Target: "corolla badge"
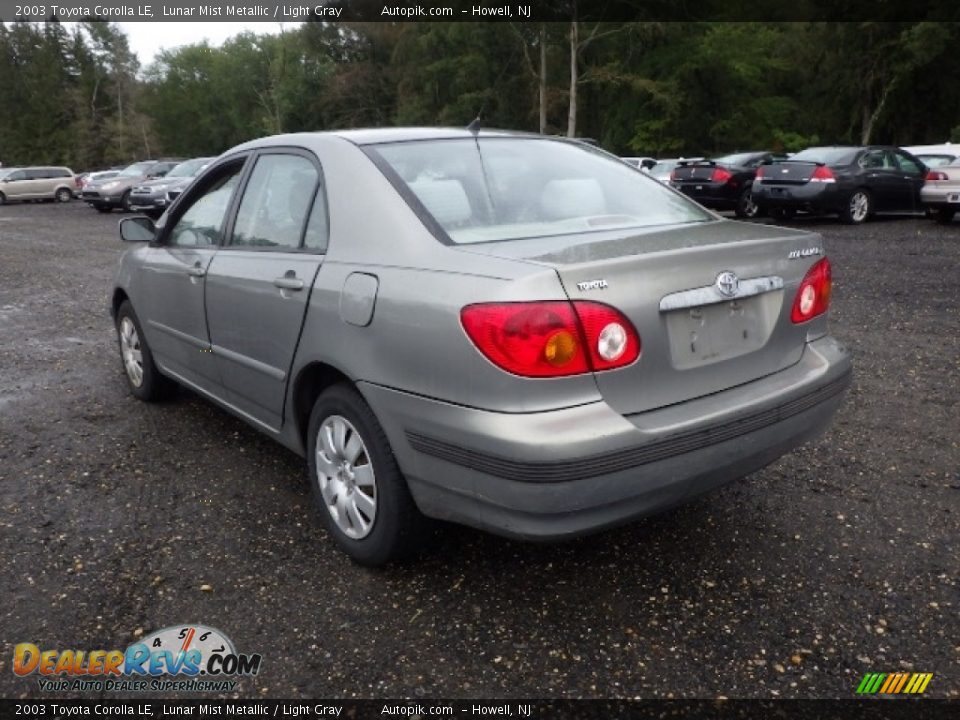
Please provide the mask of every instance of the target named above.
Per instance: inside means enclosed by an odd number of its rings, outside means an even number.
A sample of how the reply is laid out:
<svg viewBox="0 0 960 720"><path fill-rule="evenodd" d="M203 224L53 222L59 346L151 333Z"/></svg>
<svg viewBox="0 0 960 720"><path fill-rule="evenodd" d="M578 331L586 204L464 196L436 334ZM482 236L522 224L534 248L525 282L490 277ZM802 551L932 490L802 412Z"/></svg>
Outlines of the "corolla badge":
<svg viewBox="0 0 960 720"><path fill-rule="evenodd" d="M723 271L717 275L715 285L720 294L726 297L731 297L735 296L739 288L739 279L736 274L731 271Z"/></svg>

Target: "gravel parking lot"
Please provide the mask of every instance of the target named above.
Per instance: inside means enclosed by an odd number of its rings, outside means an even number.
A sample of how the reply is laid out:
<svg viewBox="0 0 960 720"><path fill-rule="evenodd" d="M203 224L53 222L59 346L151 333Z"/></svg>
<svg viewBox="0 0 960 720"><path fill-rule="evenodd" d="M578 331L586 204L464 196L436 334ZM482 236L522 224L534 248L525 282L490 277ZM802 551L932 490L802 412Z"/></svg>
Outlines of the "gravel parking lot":
<svg viewBox="0 0 960 720"><path fill-rule="evenodd" d="M851 697L864 672L934 672L926 695L960 697L960 221L946 228L922 219L880 220L858 228L813 219L796 223L823 233L834 267L833 333L853 348L855 384L829 433L767 468L694 503L628 527L562 545L532 546L445 526L421 558L404 566L374 572L353 565L337 552L313 516L301 460L229 415L184 390L173 402L150 406L137 401L126 390L106 301L120 247L116 215L101 216L77 201L67 205L13 205L0 208L0 596L0 697L37 696L37 684L11 673L12 645L31 641L44 648L121 649L141 634L190 621L221 628L241 651L264 654L260 676L240 682L240 697L411 697Z"/></svg>

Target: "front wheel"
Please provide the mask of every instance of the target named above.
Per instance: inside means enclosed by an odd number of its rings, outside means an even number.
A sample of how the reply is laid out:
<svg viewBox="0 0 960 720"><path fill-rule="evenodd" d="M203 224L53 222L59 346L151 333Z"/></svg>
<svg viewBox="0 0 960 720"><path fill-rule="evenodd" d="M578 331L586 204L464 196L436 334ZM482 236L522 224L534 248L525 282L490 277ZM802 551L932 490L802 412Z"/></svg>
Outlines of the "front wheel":
<svg viewBox="0 0 960 720"><path fill-rule="evenodd" d="M867 220L871 216L873 209L872 198L869 192L864 189L858 189L852 193L846 205L841 209L840 216L841 221L846 224L861 224Z"/></svg>
<svg viewBox="0 0 960 720"><path fill-rule="evenodd" d="M951 224L956 213L956 209L947 207L946 208L937 208L935 215L936 222L940 224Z"/></svg>
<svg viewBox="0 0 960 720"><path fill-rule="evenodd" d="M748 187L743 190L739 197L735 209L735 217L750 219L757 217L759 214L759 209L753 198L752 188Z"/></svg>
<svg viewBox="0 0 960 720"><path fill-rule="evenodd" d="M98 212L106 214L111 212L112 208L108 205L98 205L93 206Z"/></svg>
<svg viewBox="0 0 960 720"><path fill-rule="evenodd" d="M415 550L426 522L414 503L383 430L370 408L354 388L342 383L327 389L318 397L311 414L308 431L308 464L311 492L316 508L337 546L360 565L379 566L406 556Z"/></svg>
<svg viewBox="0 0 960 720"><path fill-rule="evenodd" d="M130 195L130 191L126 191L123 195L121 199L121 204L123 209L127 212L133 212L133 209L131 205Z"/></svg>
<svg viewBox="0 0 960 720"><path fill-rule="evenodd" d="M138 398L145 401L156 401L169 396L175 388L174 382L160 373L155 364L149 347L143 334L141 326L129 300L125 300L119 307L116 318L116 325L123 366L131 393Z"/></svg>

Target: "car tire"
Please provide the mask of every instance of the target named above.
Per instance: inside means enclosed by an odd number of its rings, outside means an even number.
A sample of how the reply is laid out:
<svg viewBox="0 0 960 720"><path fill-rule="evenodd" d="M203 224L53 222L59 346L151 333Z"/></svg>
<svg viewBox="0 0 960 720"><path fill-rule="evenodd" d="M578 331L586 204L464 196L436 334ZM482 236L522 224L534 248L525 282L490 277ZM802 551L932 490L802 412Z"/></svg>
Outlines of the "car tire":
<svg viewBox="0 0 960 720"><path fill-rule="evenodd" d="M134 212L130 202L130 191L128 190L122 195L121 200L121 206L124 211L128 212Z"/></svg>
<svg viewBox="0 0 960 720"><path fill-rule="evenodd" d="M6 197L1 191L0 193L0 206L4 205L6 202Z"/></svg>
<svg viewBox="0 0 960 720"><path fill-rule="evenodd" d="M771 208L767 213L775 222L791 221L795 216L795 211L790 208Z"/></svg>
<svg viewBox="0 0 960 720"><path fill-rule="evenodd" d="M737 201L735 209L735 215L739 218L751 219L759 216L759 208L753 199L752 188L746 187L741 193Z"/></svg>
<svg viewBox="0 0 960 720"><path fill-rule="evenodd" d="M937 223L946 225L952 222L956 214L956 210L952 208L938 208L936 211L934 216Z"/></svg>
<svg viewBox="0 0 960 720"><path fill-rule="evenodd" d="M354 388L346 384L337 384L322 392L315 402L309 421L307 441L308 475L311 493L318 513L337 546L357 563L370 567L380 566L406 557L421 545L426 521L417 508L382 428L369 406Z"/></svg>
<svg viewBox="0 0 960 720"><path fill-rule="evenodd" d="M846 203L841 209L839 216L841 221L845 224L857 225L865 222L873 215L873 201L869 191L864 188L859 188L851 194Z"/></svg>
<svg viewBox="0 0 960 720"><path fill-rule="evenodd" d="M176 383L161 374L157 368L137 317L129 300L125 300L119 307L116 317L116 327L124 372L131 393L140 400L151 402L167 398L176 390Z"/></svg>
<svg viewBox="0 0 960 720"><path fill-rule="evenodd" d="M65 188L61 188L56 191L54 198L57 202L62 203L67 203L73 200L73 194L69 189Z"/></svg>
<svg viewBox="0 0 960 720"><path fill-rule="evenodd" d="M99 205L92 205L98 212L103 213L109 213L113 210L110 206L104 205Z"/></svg>

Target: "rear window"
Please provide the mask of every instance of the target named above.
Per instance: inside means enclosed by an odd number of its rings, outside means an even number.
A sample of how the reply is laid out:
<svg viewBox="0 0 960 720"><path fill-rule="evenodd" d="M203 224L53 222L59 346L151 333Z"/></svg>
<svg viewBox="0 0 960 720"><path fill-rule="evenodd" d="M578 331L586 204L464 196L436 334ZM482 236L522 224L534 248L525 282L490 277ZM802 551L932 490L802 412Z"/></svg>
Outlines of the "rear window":
<svg viewBox="0 0 960 720"><path fill-rule="evenodd" d="M756 153L741 153L722 156L713 159L715 163L724 165L735 166L742 166L746 165L752 161L756 161L762 157L757 155Z"/></svg>
<svg viewBox="0 0 960 720"><path fill-rule="evenodd" d="M809 148L797 153L789 158L790 161L802 161L822 163L829 165L847 165L852 163L859 149L855 148L849 148L823 147L821 148Z"/></svg>
<svg viewBox="0 0 960 720"><path fill-rule="evenodd" d="M369 147L367 151L383 160L454 243L464 244L609 230L710 221L713 217L685 198L601 152L568 142L522 138L482 138L392 143Z"/></svg>
<svg viewBox="0 0 960 720"><path fill-rule="evenodd" d="M930 155L922 154L916 156L923 164L929 168L933 168L950 165L952 163L960 161L960 157L946 154L942 154Z"/></svg>

